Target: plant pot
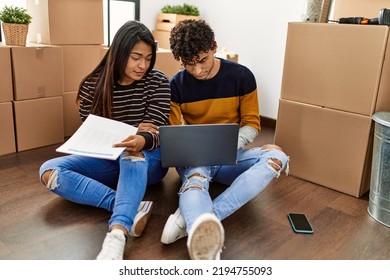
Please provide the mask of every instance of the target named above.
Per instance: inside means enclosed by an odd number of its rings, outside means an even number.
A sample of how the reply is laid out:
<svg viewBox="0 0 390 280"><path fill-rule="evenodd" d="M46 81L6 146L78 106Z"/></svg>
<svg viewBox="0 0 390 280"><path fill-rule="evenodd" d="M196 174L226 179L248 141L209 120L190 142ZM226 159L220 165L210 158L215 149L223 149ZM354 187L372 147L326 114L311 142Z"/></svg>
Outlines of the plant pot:
<svg viewBox="0 0 390 280"><path fill-rule="evenodd" d="M5 23L3 22L2 24L5 40L6 45L25 46L26 44L28 28L28 24L23 24Z"/></svg>

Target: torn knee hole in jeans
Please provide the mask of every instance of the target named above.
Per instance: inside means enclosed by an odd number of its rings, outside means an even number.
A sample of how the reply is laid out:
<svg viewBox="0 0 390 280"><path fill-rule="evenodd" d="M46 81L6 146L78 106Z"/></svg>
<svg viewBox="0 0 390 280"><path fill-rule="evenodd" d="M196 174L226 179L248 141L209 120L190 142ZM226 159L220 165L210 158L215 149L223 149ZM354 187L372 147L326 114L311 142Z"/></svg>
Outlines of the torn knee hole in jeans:
<svg viewBox="0 0 390 280"><path fill-rule="evenodd" d="M198 173L195 173L193 174L189 176L188 175L188 180L189 178L193 178L197 177L202 180L208 179L206 177Z"/></svg>
<svg viewBox="0 0 390 280"><path fill-rule="evenodd" d="M56 170L48 170L44 172L41 179L42 183L45 185L48 190L52 190L56 188L57 187L57 183L58 171ZM44 179L46 172L50 172L49 177L46 184Z"/></svg>
<svg viewBox="0 0 390 280"><path fill-rule="evenodd" d="M190 189L195 189L204 190L204 187L203 187L199 185L189 185L185 186L181 192L182 193L183 193L189 190Z"/></svg>
<svg viewBox="0 0 390 280"><path fill-rule="evenodd" d="M186 181L186 182L182 187L180 190L180 193L183 193L190 189L206 190L205 189L205 187L204 187L198 183L194 182L194 180L203 183L207 182L208 178L203 175L199 173L195 173L186 177L188 178L186 179L191 179L190 181Z"/></svg>
<svg viewBox="0 0 390 280"><path fill-rule="evenodd" d="M263 150L267 150L276 149L282 151L282 148L276 145L271 144L268 144L264 145L259 149Z"/></svg>
<svg viewBox="0 0 390 280"><path fill-rule="evenodd" d="M276 172L279 172L282 168L282 162L279 160L275 158L269 158L267 161L269 166Z"/></svg>
<svg viewBox="0 0 390 280"><path fill-rule="evenodd" d="M145 161L145 157L143 153L141 152L136 153L132 154L128 152L126 152L126 153L122 158L123 160L127 160L129 159L135 162L138 161Z"/></svg>

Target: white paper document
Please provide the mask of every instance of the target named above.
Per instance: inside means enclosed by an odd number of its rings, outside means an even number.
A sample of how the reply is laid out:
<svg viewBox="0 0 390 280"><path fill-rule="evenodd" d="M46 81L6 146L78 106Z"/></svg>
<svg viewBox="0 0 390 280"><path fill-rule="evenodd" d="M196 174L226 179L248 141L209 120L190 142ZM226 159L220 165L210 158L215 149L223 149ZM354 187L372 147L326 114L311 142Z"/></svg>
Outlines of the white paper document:
<svg viewBox="0 0 390 280"><path fill-rule="evenodd" d="M58 152L98 158L116 160L125 148L120 147L116 148L112 147L113 145L122 141L130 135L135 135L137 131L136 127L117 121L97 116L90 114L76 132L62 145L55 150Z"/></svg>

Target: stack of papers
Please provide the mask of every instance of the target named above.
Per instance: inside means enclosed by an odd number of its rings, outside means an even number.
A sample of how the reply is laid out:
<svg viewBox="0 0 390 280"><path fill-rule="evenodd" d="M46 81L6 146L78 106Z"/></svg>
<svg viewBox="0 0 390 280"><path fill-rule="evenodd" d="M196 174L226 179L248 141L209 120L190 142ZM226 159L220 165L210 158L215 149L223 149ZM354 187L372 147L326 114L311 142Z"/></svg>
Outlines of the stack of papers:
<svg viewBox="0 0 390 280"><path fill-rule="evenodd" d="M113 145L122 141L131 135L135 135L137 131L136 127L117 121L90 114L76 132L62 145L55 150L58 152L105 159L116 160L124 150L124 147L114 148Z"/></svg>

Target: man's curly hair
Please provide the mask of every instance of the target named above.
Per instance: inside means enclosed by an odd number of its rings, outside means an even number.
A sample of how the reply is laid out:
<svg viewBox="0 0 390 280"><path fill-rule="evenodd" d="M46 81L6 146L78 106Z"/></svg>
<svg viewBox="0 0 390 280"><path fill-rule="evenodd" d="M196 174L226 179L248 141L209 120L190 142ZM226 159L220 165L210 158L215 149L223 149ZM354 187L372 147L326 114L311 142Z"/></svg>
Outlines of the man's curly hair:
<svg viewBox="0 0 390 280"><path fill-rule="evenodd" d="M170 32L170 47L172 51L173 55L176 60L181 60L184 66L191 63L195 60L199 59L199 54L202 52L206 52L216 48L216 44L215 37L214 33L210 26L203 20L183 20L178 23Z"/></svg>

